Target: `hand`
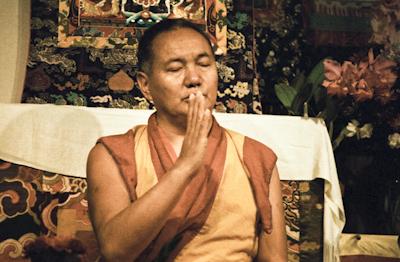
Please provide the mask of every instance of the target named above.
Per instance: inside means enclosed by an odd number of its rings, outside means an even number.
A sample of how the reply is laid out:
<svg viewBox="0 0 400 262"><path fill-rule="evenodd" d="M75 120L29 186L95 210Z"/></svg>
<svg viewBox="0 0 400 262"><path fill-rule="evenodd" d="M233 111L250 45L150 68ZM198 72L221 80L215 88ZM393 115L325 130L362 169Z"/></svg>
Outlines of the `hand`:
<svg viewBox="0 0 400 262"><path fill-rule="evenodd" d="M211 112L206 106L206 102L204 97L200 91L195 94L191 94L189 98L189 107L187 117L187 121L186 132L181 151L176 163L187 170L191 175L195 174L197 170L201 167L206 152L208 139L208 133L211 127L212 121Z"/></svg>

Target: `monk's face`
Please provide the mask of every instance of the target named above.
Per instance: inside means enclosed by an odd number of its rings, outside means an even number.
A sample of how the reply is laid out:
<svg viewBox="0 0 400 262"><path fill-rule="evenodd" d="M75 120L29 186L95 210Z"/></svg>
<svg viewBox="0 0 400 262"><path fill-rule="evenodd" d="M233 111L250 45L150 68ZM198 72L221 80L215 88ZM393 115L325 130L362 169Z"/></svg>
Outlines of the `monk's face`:
<svg viewBox="0 0 400 262"><path fill-rule="evenodd" d="M182 28L167 32L162 33L153 40L153 59L151 69L146 75L145 80L142 80L142 84L149 90L149 94L146 95L148 99L153 100L158 115L162 115L172 119L175 117L186 117L188 110L188 99L190 94L200 91L205 99L207 108L212 109L216 101L216 96L218 80L215 60L208 42L197 32L191 29L186 28Z"/></svg>

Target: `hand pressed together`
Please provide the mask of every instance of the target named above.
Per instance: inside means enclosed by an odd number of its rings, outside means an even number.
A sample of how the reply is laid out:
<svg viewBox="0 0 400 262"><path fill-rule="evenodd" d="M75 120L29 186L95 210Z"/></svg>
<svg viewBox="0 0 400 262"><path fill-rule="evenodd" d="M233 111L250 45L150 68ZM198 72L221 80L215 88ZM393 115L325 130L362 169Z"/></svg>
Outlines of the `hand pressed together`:
<svg viewBox="0 0 400 262"><path fill-rule="evenodd" d="M196 94L191 94L188 101L189 105L188 104L187 124L185 137L183 141L181 152L177 160L176 165L185 169L188 173L193 174L199 169L203 161L207 147L208 138L207 136L212 124L212 118L210 109L206 108L204 97L199 90Z"/></svg>

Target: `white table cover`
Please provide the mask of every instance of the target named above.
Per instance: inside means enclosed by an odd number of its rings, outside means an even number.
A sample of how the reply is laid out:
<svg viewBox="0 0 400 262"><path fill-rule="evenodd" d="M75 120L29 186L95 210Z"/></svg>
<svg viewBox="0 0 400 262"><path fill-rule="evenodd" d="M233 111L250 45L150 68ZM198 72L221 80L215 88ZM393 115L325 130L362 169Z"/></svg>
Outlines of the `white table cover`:
<svg viewBox="0 0 400 262"><path fill-rule="evenodd" d="M384 258L399 258L400 262L400 246L397 241L400 236L396 235L389 235L367 234L361 234L347 233L341 235L340 242L340 256L372 256Z"/></svg>
<svg viewBox="0 0 400 262"><path fill-rule="evenodd" d="M86 161L88 153L100 136L123 133L132 127L139 124L146 124L149 116L153 111L147 110L140 110L97 108L70 106L23 104L0 104L0 159L22 165L70 176L86 177ZM265 144L274 150L278 157L277 166L282 180L312 180L320 177L325 180L324 205L324 261L339 261L339 239L345 220L343 205L336 168L330 141L324 122L320 119L288 116L213 113L221 126L240 132Z"/></svg>

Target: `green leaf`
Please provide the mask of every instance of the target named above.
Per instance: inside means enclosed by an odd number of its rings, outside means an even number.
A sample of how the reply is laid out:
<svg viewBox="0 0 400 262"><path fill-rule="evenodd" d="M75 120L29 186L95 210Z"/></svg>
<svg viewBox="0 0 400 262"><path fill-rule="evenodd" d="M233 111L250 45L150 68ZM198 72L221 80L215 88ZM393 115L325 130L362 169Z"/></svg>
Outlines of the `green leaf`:
<svg viewBox="0 0 400 262"><path fill-rule="evenodd" d="M294 78L292 82L292 86L298 91L300 91L300 90L303 86L305 82L305 76L303 72L299 73L297 73L295 78Z"/></svg>
<svg viewBox="0 0 400 262"><path fill-rule="evenodd" d="M313 96L315 107L316 112L320 112L326 105L326 101L328 98L327 91L325 87L321 86L318 88L314 89Z"/></svg>
<svg viewBox="0 0 400 262"><path fill-rule="evenodd" d="M274 88L277 96L281 103L289 110L291 109L292 105L293 102L297 94L297 90L291 86L288 85L284 83L278 83L280 84L275 84Z"/></svg>
<svg viewBox="0 0 400 262"><path fill-rule="evenodd" d="M311 83L314 85L322 83L323 77L324 79L324 68L323 61L326 59L323 59L314 67L307 78L307 83Z"/></svg>
<svg viewBox="0 0 400 262"><path fill-rule="evenodd" d="M320 94L320 90L325 87L321 86L321 85L325 78L324 72L324 68L323 61L326 59L323 59L314 67L307 78L306 83L312 85L312 93L317 95L317 99L318 97L319 99L318 95ZM314 94L314 98L316 98L315 96Z"/></svg>
<svg viewBox="0 0 400 262"><path fill-rule="evenodd" d="M322 109L326 109L326 112L320 112L325 115L326 114L330 115L333 113L332 109L327 109L325 108L327 103L326 100L327 98L326 89L321 85L325 78L323 61L326 59L322 59L312 70L306 80L306 84L307 84L311 85L311 95L307 101L308 103L312 98L314 101L315 106L314 110L316 114Z"/></svg>
<svg viewBox="0 0 400 262"><path fill-rule="evenodd" d="M292 103L292 109L296 114L301 115L303 114L303 111L304 103L309 101L312 94L313 86L310 84L305 84L300 90L294 99Z"/></svg>

